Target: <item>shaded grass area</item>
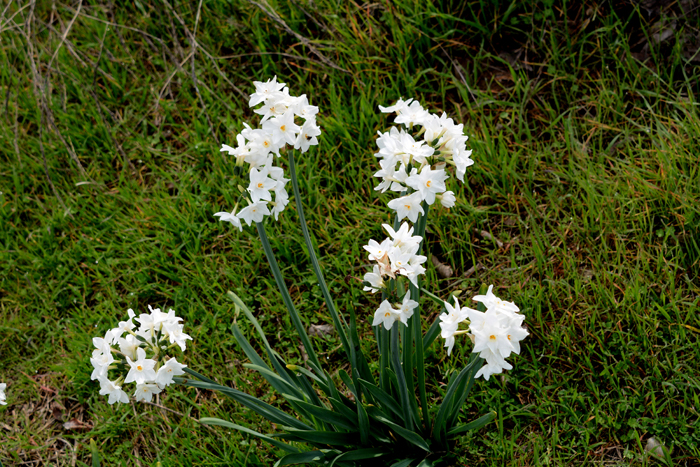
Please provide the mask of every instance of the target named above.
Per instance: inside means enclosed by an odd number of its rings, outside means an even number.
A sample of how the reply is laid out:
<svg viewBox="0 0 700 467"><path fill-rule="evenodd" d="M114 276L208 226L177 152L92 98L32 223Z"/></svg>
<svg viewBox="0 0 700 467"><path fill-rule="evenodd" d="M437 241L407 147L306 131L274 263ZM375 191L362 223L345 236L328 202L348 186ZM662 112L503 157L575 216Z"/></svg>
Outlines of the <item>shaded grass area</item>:
<svg viewBox="0 0 700 467"><path fill-rule="evenodd" d="M427 236L429 252L455 269L455 276L442 279L430 267L426 287L445 298L460 290L465 301L484 284L496 284L498 294L522 307L530 334L510 373L478 384L464 410L465 421L495 409L499 419L456 446L465 464L556 465L657 463L643 452L650 436L664 442L678 465L694 465L700 455L699 404L700 173L698 167L698 11L681 2L668 7L586 3L562 9L545 2L528 5L464 2L338 3L327 1L291 2L132 3L124 7L75 3L10 3L0 16L0 148L0 317L0 381L8 383L8 405L0 410L3 464L89 465L88 439L94 439L107 465L270 465L276 452L248 437L198 425L199 416L219 416L267 433L275 428L213 393L171 388L157 402L175 413L154 406L110 407L89 378L90 339L122 320L127 308L174 307L194 338L185 361L192 369L276 403L261 378L241 366L245 361L229 331L236 314L224 291L233 289L256 313L276 349L294 362L302 357L254 230L239 232L216 222L211 213L232 208L237 192L232 163L218 152L253 116L246 103L253 81L277 77L321 108L322 143L297 164L308 218L338 308L369 318L378 304L353 278L365 273L363 243L382 236L380 223L390 221L387 199L374 193L374 138L390 124L376 108L408 96L464 122L476 162L461 185L451 181L459 203L453 210L434 209ZM307 260L292 205L268 231L297 307L307 325L330 322ZM436 400L449 371L462 366L471 348L467 344L448 359L437 342L426 357ZM315 338L320 355L333 370L348 363L335 338ZM366 352L373 351L372 332L366 320L362 328ZM426 302L428 321L440 311Z"/></svg>

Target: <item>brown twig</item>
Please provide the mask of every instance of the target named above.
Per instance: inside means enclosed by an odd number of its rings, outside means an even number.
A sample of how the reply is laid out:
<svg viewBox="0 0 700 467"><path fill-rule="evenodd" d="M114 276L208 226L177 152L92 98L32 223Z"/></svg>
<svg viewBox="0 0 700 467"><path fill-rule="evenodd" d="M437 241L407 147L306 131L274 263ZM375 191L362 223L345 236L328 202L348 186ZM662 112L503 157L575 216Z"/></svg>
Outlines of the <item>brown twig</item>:
<svg viewBox="0 0 700 467"><path fill-rule="evenodd" d="M252 4L256 6L277 23L281 25L284 30L291 34L296 38L313 53L325 64L330 67L351 75L351 72L337 65L329 59L312 45L310 40L301 35L289 27L286 23L274 10L269 4L263 5L253 0L247 0Z"/></svg>
<svg viewBox="0 0 700 467"><path fill-rule="evenodd" d="M218 146L220 144L219 139L216 131L213 126L211 119L207 110L206 105L200 93L195 69L196 53L198 45L197 41L195 39L199 21L202 3L203 0L200 0L197 11L194 28L194 32L190 36L190 42L192 51L191 68L191 76L196 93L201 105L209 126L210 132Z"/></svg>
<svg viewBox="0 0 700 467"><path fill-rule="evenodd" d="M82 0L80 0L75 14L69 23L61 38L61 40L50 60L48 64L48 69L50 73L52 64L59 52L80 12L82 5Z"/></svg>
<svg viewBox="0 0 700 467"><path fill-rule="evenodd" d="M42 107L43 100L42 96L41 77L37 69L34 59L34 50L31 38L32 33L31 28L33 20L35 4L36 0L31 0L31 4L29 13L25 22L25 30L22 31L27 41L28 54L30 61L30 66L33 77L33 90L38 104ZM40 112L39 135L39 140L40 150L43 161L45 176L54 194L65 212L67 211L66 207L51 178L49 172L43 144L43 131L45 116L45 112Z"/></svg>
<svg viewBox="0 0 700 467"><path fill-rule="evenodd" d="M140 402L144 403L172 413L184 418L188 418L203 426L213 432L217 432L212 427L203 423L195 418L191 416L177 411L156 403L150 402L144 400Z"/></svg>

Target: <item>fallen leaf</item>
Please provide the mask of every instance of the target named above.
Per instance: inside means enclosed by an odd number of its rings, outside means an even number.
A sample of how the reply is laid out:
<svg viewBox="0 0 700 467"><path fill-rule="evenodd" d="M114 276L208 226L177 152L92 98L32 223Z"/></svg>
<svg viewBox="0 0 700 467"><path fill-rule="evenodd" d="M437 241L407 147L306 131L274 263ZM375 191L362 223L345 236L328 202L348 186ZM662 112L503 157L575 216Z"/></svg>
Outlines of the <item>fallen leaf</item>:
<svg viewBox="0 0 700 467"><path fill-rule="evenodd" d="M498 248L502 248L504 244L504 243L495 237L487 231L483 230L477 230L477 231L484 239L489 240L493 242L495 242L498 247Z"/></svg>
<svg viewBox="0 0 700 467"><path fill-rule="evenodd" d="M448 278L453 276L454 272L452 267L439 261L436 255L431 255L431 260L436 269L439 276L443 278Z"/></svg>
<svg viewBox="0 0 700 467"><path fill-rule="evenodd" d="M313 324L309 327L308 332L310 336L317 336L321 337L333 334L335 330L333 326L328 324L313 325Z"/></svg>

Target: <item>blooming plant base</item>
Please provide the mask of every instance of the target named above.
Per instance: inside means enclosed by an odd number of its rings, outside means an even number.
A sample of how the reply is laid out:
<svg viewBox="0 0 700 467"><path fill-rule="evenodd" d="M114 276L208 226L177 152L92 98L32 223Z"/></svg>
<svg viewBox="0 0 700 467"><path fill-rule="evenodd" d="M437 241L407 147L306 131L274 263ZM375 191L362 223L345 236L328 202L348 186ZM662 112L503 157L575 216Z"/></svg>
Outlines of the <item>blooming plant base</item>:
<svg viewBox="0 0 700 467"><path fill-rule="evenodd" d="M98 379L110 403L129 401L120 387L122 382L137 382L136 398L150 399L141 393L157 394L170 383L217 391L274 423L280 431L267 435L226 420L202 417L202 423L230 428L255 436L286 452L274 466L300 464L339 466L381 465L394 467L429 466L447 462L458 438L468 431L479 429L497 416L492 411L466 424L460 424L459 414L478 376L486 378L513 367L504 359L520 351L519 343L527 334L518 307L495 296L490 285L486 294L475 296L479 311L445 301L421 288L427 257L420 255L430 207L438 200L446 209L455 206L456 195L446 189L451 168L462 183L467 168L473 164L461 123L457 126L449 117L433 115L411 99L380 110L396 114L396 127L378 137L380 171L374 175L382 180L375 190L400 194L387 205L397 213L394 226L384 225L388 237L381 242L371 240L365 247L374 266L363 278L363 289L372 294L381 293L381 304L372 314L364 313L358 319L372 319L379 352L378 371L372 371L360 344L355 309L339 313L326 285L307 226L296 174L295 155L289 144L304 154L322 133L315 120L319 108L309 105L306 96L295 97L275 78L265 83L257 82L249 103L261 117L261 128L248 126L237 136L238 148L223 145L222 150L236 157L236 172L248 175L247 188L239 187L241 194L233 211L214 214L239 229L254 223L281 296L308 358L303 365L289 364L271 347L253 312L231 291L227 295L252 324L264 354L260 354L234 322L233 335L250 362L244 366L259 373L284 400L289 413L241 391L220 384L162 354L166 340L184 350L187 337L173 311L166 314L156 310L138 318L142 326L134 333L131 318L95 341L93 379ZM291 180L301 228L315 275L341 344L349 360L350 372L340 369L331 376L321 364L287 288L265 230L266 218L279 216L290 201L285 186ZM424 354L440 334L449 356L458 338L466 334L475 345L467 365L450 375L442 400L434 406L428 403ZM420 303L422 292L443 306L444 311L424 334ZM272 162L285 155L290 178ZM108 379L108 370L129 371L125 378ZM116 365L113 352L124 356ZM236 212L241 201L248 205Z"/></svg>

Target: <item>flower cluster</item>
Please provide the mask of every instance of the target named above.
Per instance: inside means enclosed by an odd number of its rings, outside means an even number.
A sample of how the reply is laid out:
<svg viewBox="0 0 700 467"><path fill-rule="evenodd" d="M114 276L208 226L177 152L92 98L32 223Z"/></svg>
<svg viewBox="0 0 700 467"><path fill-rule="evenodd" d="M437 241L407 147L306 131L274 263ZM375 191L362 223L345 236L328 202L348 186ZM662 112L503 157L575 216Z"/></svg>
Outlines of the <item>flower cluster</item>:
<svg viewBox="0 0 700 467"><path fill-rule="evenodd" d="M401 193L404 195L389 202L388 206L396 212L399 220L406 218L415 223L419 215L424 214L422 202L432 205L438 198L443 206L450 208L454 206L456 199L452 191L447 191L445 182L449 177L446 171L447 165L456 167L456 177L463 182L467 168L475 162L470 158L472 151L466 149L467 136L463 134L463 124L456 125L444 112L441 116L428 112L417 101L400 99L395 105L388 107L378 106L382 112L397 114L394 120L395 124L403 124L405 128L392 127L388 132L380 133L377 143L379 150L375 155L379 160L381 168L374 176L383 180L375 189L383 193L389 190ZM422 127L415 135L411 133L415 126Z"/></svg>
<svg viewBox="0 0 700 467"><path fill-rule="evenodd" d="M109 330L104 337L93 337L94 350L90 361L94 369L91 376L91 380L98 380L101 386L100 394L109 396L109 405L117 402L128 403L129 397L122 387L123 383L136 382L135 399L151 402L153 394L158 394L167 386L173 383L173 377L184 374L183 368L187 365L180 364L175 358L166 359L165 352L177 346L184 352L186 348L186 341L193 339L183 332L182 318L175 316L175 311L171 309L166 313L149 306L150 313L136 316L132 309L128 310L128 319L119 323L117 327ZM114 380L109 379L109 370L116 370L120 375ZM137 330L134 320L140 323Z"/></svg>
<svg viewBox="0 0 700 467"><path fill-rule="evenodd" d="M248 164L249 184L246 190L248 205L236 214L237 204L232 212L220 212L213 214L223 221L228 221L242 230L241 219L251 226L253 222L261 222L265 217L274 214L276 220L289 202L289 197L285 187L288 180L283 177L284 173L282 169L273 165L275 156L280 157L280 151L288 144L304 153L313 145L318 145L317 137L322 133L316 122L318 107L309 105L306 95L292 96L284 83L277 83L276 77L266 82L254 82L255 92L250 95L249 107L254 107L262 103L261 107L254 109L255 113L261 115L261 128L254 129L246 123L242 132L236 136L238 147L233 147L223 144L221 151L236 157L236 167L243 167L244 163ZM305 122L300 126L295 123L295 117L299 117Z"/></svg>
<svg viewBox="0 0 700 467"><path fill-rule="evenodd" d="M384 280L388 278L395 279L397 274L406 276L418 288L417 275L424 274L425 268L421 265L426 262L427 257L417 254L423 238L419 236L413 236L414 228L403 222L398 231L394 231L388 224L382 224L390 236L380 243L372 239L363 248L369 252L369 259L378 263L373 267L373 271L364 275L364 282L368 284L362 289L374 293L385 287Z"/></svg>
<svg viewBox="0 0 700 467"><path fill-rule="evenodd" d="M0 383L0 405L6 405L6 394L5 396L6 383Z"/></svg>
<svg viewBox="0 0 700 467"><path fill-rule="evenodd" d="M487 363L476 373L476 377L483 376L487 381L492 374L499 374L504 370L511 370L513 366L504 360L512 353L520 354L520 341L529 334L522 326L525 316L518 313L519 309L514 303L502 300L493 294L491 284L486 295L477 295L472 299L485 305L486 311L482 312L465 307L460 307L456 296L454 307L445 301L447 312L440 315L441 334L444 339L449 355L455 342L455 335L468 333L466 330L458 330L459 324L469 320L469 335L475 345L472 351L480 355Z"/></svg>
<svg viewBox="0 0 700 467"><path fill-rule="evenodd" d="M396 304L397 308L393 308L391 304L388 300L384 300L376 311L372 325L375 326L383 324L386 330L390 330L395 321L399 321L408 326L408 319L413 316L414 310L419 304L411 298L410 290L405 294L401 304Z"/></svg>

